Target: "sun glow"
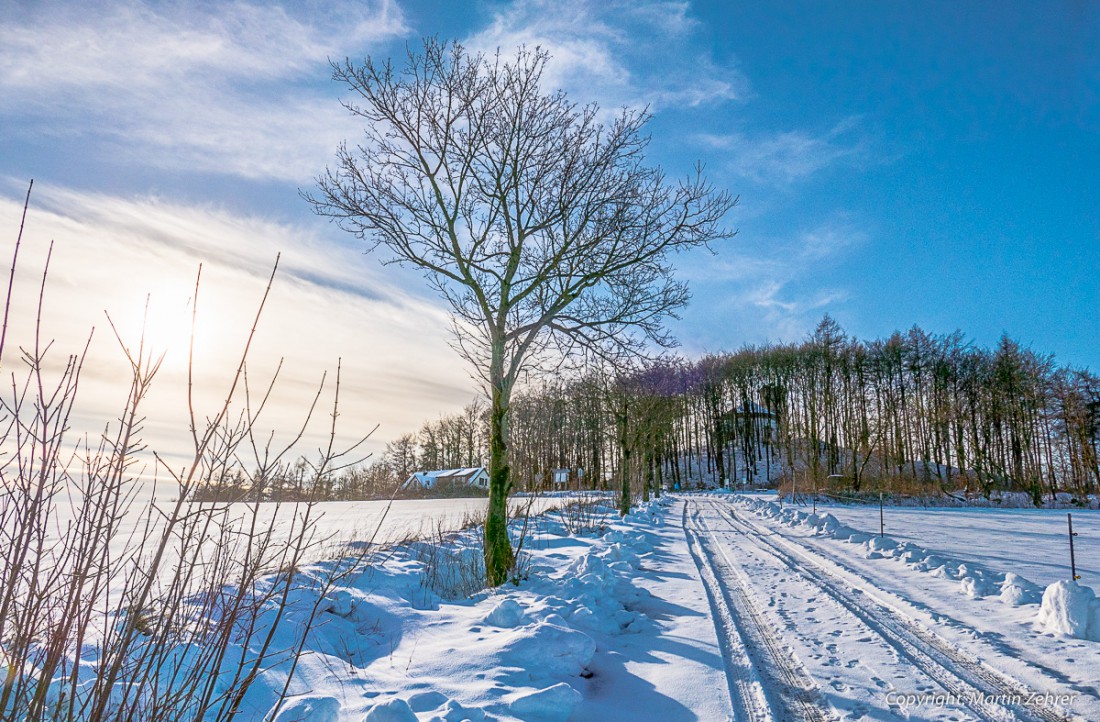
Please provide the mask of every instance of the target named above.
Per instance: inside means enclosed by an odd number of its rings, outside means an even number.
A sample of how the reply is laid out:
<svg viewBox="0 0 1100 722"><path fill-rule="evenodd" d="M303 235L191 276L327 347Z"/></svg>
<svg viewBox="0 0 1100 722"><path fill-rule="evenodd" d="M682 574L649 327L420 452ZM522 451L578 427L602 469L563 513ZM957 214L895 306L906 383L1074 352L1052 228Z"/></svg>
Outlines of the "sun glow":
<svg viewBox="0 0 1100 722"><path fill-rule="evenodd" d="M108 316L121 342L135 358L139 355L145 360L162 360L162 368L174 371L185 370L190 363L199 364L209 359L218 320L212 311L204 308L201 298L196 311L193 286L188 292L182 285L173 288L167 284L148 294L138 302L134 298L118 313L108 310Z"/></svg>
<svg viewBox="0 0 1100 722"><path fill-rule="evenodd" d="M170 299L150 293L141 307L131 307L118 314L108 311L108 316L121 343L127 348L130 355L156 359L164 358L166 363L171 356L174 364L181 353L186 357L191 333L193 304L191 299Z"/></svg>

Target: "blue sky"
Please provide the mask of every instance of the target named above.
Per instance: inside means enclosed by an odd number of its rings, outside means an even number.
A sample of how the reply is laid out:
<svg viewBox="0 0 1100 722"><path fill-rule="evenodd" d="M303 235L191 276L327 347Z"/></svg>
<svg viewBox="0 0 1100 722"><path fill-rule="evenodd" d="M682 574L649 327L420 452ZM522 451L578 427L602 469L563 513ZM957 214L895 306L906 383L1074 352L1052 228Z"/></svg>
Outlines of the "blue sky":
<svg viewBox="0 0 1100 722"><path fill-rule="evenodd" d="M74 348L91 323L103 327L103 311L132 320L150 292L169 347L199 261L204 263L205 362L212 389L241 335L277 251L284 254L283 270L259 339L263 359L285 358L286 415L299 405L322 370L344 360L347 435L381 422L381 442L463 404L477 391L448 345L446 313L416 275L382 267L334 227L313 216L298 195L331 158L339 140L356 138L357 127L337 103L342 90L328 81L327 58L395 55L424 35L437 34L482 50L541 44L554 55L548 79L580 102L651 107L652 159L677 176L703 160L712 179L742 198L728 221L740 234L711 255L693 254L678 261L696 296L674 328L687 354L804 337L826 311L858 337L876 337L917 324L937 334L960 329L978 344L991 346L1003 331L1064 363L1100 369L1100 4L1093 2L539 2L488 2L118 3L0 2L0 229L13 241L27 179L37 182L20 282L29 291L49 238L58 242L47 318L57 337ZM118 355L102 333L93 348L105 367L88 393L86 416L111 403ZM180 421L167 413L153 432L169 435ZM15 300L26 319L30 292Z"/></svg>

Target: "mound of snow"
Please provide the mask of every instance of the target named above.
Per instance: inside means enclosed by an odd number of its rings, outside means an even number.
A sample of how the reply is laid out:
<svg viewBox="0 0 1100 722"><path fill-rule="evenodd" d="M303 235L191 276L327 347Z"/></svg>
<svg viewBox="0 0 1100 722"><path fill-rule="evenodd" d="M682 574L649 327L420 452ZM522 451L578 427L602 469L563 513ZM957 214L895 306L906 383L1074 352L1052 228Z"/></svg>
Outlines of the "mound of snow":
<svg viewBox="0 0 1100 722"><path fill-rule="evenodd" d="M880 552L887 551L892 551L898 547L898 542L892 538L884 536L880 537L872 537L867 543L867 546L870 551L876 551Z"/></svg>
<svg viewBox="0 0 1100 722"><path fill-rule="evenodd" d="M613 543L607 547L603 555L606 560L612 562L625 562L635 569L639 563L639 557L631 548L622 543Z"/></svg>
<svg viewBox="0 0 1100 722"><path fill-rule="evenodd" d="M1100 641L1100 602L1091 588L1079 584L1075 581L1060 581L1052 584L1044 591L1040 610L1035 622L1042 631L1057 635Z"/></svg>
<svg viewBox="0 0 1100 722"><path fill-rule="evenodd" d="M645 523L653 525L660 525L663 520L664 503L653 500L636 506L623 520L635 523Z"/></svg>
<svg viewBox="0 0 1100 722"><path fill-rule="evenodd" d="M325 612L329 612L337 616L344 617L350 616L353 610L353 599L351 594L347 589L337 588L329 592L325 597L320 606L320 611Z"/></svg>
<svg viewBox="0 0 1100 722"><path fill-rule="evenodd" d="M337 698L322 696L304 696L287 700L273 722L339 722L341 705Z"/></svg>
<svg viewBox="0 0 1100 722"><path fill-rule="evenodd" d="M484 619L484 623L497 627L504 628L513 628L517 627L525 621L525 615L522 607L515 599L504 599L494 607Z"/></svg>
<svg viewBox="0 0 1100 722"><path fill-rule="evenodd" d="M596 649L596 644L588 635L570 627L562 617L555 614L532 626L518 630L518 634L500 650L502 666L514 666L527 670L532 677L558 677L579 675L590 663Z"/></svg>
<svg viewBox="0 0 1100 722"><path fill-rule="evenodd" d="M484 711L478 708L470 708L464 707L455 700L449 700L440 712L429 719L429 722L484 722L485 717Z"/></svg>
<svg viewBox="0 0 1100 722"><path fill-rule="evenodd" d="M1025 604L1038 604L1041 600L1041 591L1039 586L1010 571L1002 583L1000 591L1000 598L1003 603L1012 606L1019 606Z"/></svg>
<svg viewBox="0 0 1100 722"><path fill-rule="evenodd" d="M960 589L968 598L981 598L992 594L996 591L996 587L983 578L980 573L974 573L976 574L963 576L960 580Z"/></svg>
<svg viewBox="0 0 1100 722"><path fill-rule="evenodd" d="M601 558L593 554L587 554L578 558L570 564L567 570L570 575L580 579L585 579L590 575L598 579L604 578L607 574L607 563Z"/></svg>
<svg viewBox="0 0 1100 722"><path fill-rule="evenodd" d="M424 691L413 694L407 698L407 703L414 712L424 712L437 709L452 701L446 695L434 690Z"/></svg>
<svg viewBox="0 0 1100 722"><path fill-rule="evenodd" d="M822 535L830 535L834 533L843 526L832 514L823 514L825 515L816 517L817 521L813 524Z"/></svg>
<svg viewBox="0 0 1100 722"><path fill-rule="evenodd" d="M418 718L406 701L400 698L395 698L386 702L375 705L367 712L363 722L418 722ZM312 722L312 718L308 719Z"/></svg>
<svg viewBox="0 0 1100 722"><path fill-rule="evenodd" d="M566 683L559 683L550 687L530 693L519 696L512 701L510 708L513 714L520 719L532 722L565 722L570 716L574 708L582 699L582 695Z"/></svg>

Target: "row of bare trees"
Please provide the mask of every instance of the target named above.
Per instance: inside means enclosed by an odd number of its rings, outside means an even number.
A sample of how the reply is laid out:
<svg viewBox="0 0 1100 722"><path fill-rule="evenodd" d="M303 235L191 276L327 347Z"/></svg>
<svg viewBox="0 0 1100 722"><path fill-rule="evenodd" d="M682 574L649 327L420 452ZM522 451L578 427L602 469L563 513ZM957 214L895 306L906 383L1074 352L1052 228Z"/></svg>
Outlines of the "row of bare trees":
<svg viewBox="0 0 1100 722"><path fill-rule="evenodd" d="M797 343L748 348L689 361L665 361L614 374L589 373L569 380L560 379L517 394L511 405L512 470L520 488L546 487L552 468L584 470L570 479L575 486L621 489L628 476L635 495L644 497L650 489L701 485L772 484L782 480L860 491L870 487L925 494L985 495L1000 491L1024 491L1037 503L1060 491L1081 497L1100 491L1100 379L1092 371L1057 365L1051 357L1023 347L1006 336L992 350L968 344L960 333L937 336L916 328L871 342L851 338L828 316L808 339ZM486 448L469 449L477 459L485 458Z"/></svg>
<svg viewBox="0 0 1100 722"><path fill-rule="evenodd" d="M484 466L488 451L488 417L485 405L480 399L475 399L458 413L425 422L417 433L405 433L388 443L382 455L368 464L356 464L338 468L330 468L320 475L309 460L300 458L272 469L261 475L244 473L240 467L209 484L198 485L192 496L193 501L233 501L298 502L310 500L337 501L387 499L401 493L402 484L414 471L461 468Z"/></svg>
<svg viewBox="0 0 1100 722"><path fill-rule="evenodd" d="M695 361L665 360L628 370L560 377L517 393L511 404L512 473L519 490L549 489L553 469L568 469L568 488L630 489L631 496L645 499L654 490L712 485L793 483L858 492L871 488L929 495L949 493L968 497L1002 491L1026 491L1038 505L1048 495L1063 491L1080 497L1100 491L1100 379L1090 371L1063 366L1005 336L993 350L973 346L958 333L936 336L916 328L880 340L862 341L850 337L828 316L805 341L701 357ZM488 410L477 401L458 413L425 423L418 434L405 434L388 445L382 459L368 467L355 467L324 483L323 498L349 499L386 497L415 470L483 465L488 456Z"/></svg>

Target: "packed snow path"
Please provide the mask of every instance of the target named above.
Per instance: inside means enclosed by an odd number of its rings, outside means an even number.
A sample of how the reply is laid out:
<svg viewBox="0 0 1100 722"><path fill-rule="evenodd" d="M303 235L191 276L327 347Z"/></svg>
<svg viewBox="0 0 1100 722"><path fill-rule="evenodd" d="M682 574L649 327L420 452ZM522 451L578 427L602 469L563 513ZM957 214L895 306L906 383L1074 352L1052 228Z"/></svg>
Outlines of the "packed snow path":
<svg viewBox="0 0 1100 722"><path fill-rule="evenodd" d="M951 644L904 610L904 602L840 565L792 539L775 533L727 501L704 497L687 497L681 521L708 593L727 668L727 677L736 719L763 720L884 719L1034 721L1052 722L1075 718L1046 703L1040 693L981 659L975 652Z"/></svg>
<svg viewBox="0 0 1100 722"><path fill-rule="evenodd" d="M813 721L832 719L822 707L815 684L804 668L782 649L780 640L747 593L747 585L700 511L698 501L684 506L683 522L688 542L708 595L726 667L726 673L735 719L750 722L769 722L776 719Z"/></svg>

